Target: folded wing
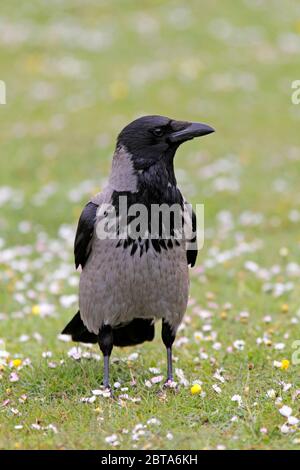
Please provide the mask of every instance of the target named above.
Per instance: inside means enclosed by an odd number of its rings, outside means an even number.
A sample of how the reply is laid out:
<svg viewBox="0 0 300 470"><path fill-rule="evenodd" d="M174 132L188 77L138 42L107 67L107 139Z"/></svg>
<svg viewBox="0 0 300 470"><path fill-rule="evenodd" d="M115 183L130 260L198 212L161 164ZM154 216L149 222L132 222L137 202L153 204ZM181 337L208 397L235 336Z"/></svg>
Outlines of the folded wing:
<svg viewBox="0 0 300 470"><path fill-rule="evenodd" d="M82 211L78 224L74 245L75 265L77 269L80 264L83 269L87 261L91 251L92 240L94 232L94 228L95 224L98 205L92 202L89 202Z"/></svg>

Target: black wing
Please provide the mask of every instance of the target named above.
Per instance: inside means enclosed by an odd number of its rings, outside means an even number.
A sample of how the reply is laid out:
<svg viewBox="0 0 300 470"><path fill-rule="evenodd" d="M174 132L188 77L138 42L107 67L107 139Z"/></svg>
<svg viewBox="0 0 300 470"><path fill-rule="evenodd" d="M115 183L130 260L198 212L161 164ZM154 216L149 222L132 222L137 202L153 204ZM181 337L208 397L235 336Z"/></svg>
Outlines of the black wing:
<svg viewBox="0 0 300 470"><path fill-rule="evenodd" d="M198 253L197 242L197 234L196 236L197 230L197 224L196 215L193 210L192 213L192 237L188 243L188 245L186 253L187 259L187 264L191 266L192 267L195 265ZM189 248L190 245L190 250Z"/></svg>
<svg viewBox="0 0 300 470"><path fill-rule="evenodd" d="M90 201L83 210L79 220L74 244L75 265L77 269L79 265L83 268L87 261L91 250L91 242L94 231L94 228L98 206L98 205Z"/></svg>

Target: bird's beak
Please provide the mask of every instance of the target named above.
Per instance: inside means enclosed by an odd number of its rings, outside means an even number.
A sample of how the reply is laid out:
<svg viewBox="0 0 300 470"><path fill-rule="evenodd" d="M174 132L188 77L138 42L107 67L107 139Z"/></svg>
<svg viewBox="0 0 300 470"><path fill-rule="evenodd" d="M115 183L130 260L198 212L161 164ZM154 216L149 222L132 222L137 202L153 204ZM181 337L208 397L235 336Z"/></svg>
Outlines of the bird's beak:
<svg viewBox="0 0 300 470"><path fill-rule="evenodd" d="M199 137L215 132L215 130L211 127L210 126L203 123L191 122L193 123L186 123L185 127L179 130L174 132L169 136L169 140L173 143L182 143L188 140L190 140L194 138Z"/></svg>

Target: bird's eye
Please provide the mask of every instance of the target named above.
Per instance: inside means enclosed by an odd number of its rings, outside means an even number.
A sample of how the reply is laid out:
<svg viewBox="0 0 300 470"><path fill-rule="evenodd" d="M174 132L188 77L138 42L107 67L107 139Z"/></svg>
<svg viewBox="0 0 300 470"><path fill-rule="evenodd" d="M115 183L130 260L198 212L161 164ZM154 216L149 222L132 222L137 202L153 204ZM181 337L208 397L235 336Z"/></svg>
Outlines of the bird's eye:
<svg viewBox="0 0 300 470"><path fill-rule="evenodd" d="M163 128L159 127L155 128L152 131L152 132L156 137L160 137L163 136L164 132Z"/></svg>

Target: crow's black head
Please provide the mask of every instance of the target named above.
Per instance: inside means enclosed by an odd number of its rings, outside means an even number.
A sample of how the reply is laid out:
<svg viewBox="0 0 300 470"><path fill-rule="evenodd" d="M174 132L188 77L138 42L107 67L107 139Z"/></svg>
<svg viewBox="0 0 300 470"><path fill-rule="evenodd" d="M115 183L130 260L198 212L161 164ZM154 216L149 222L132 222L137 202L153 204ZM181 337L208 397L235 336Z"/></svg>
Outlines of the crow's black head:
<svg viewBox="0 0 300 470"><path fill-rule="evenodd" d="M163 116L152 115L139 118L132 122L124 128L118 136L117 147L123 146L130 153L134 166L137 170L149 168L153 164L162 159L171 162L179 145L188 140L214 132L213 128L205 124L173 120Z"/></svg>

